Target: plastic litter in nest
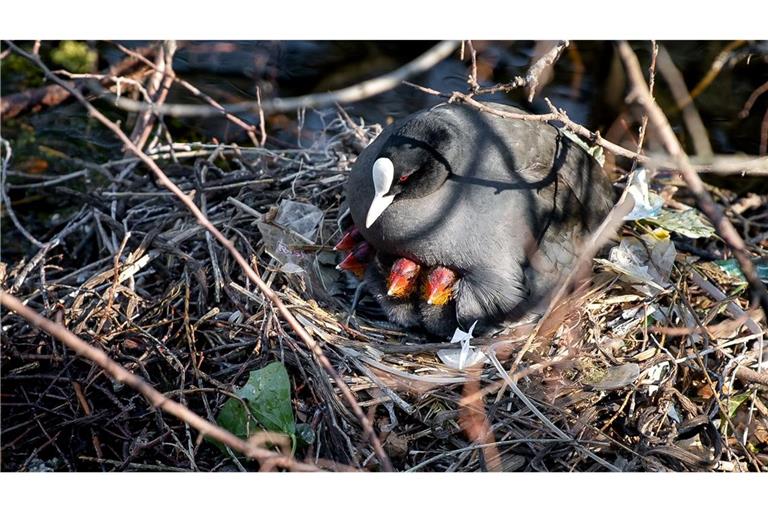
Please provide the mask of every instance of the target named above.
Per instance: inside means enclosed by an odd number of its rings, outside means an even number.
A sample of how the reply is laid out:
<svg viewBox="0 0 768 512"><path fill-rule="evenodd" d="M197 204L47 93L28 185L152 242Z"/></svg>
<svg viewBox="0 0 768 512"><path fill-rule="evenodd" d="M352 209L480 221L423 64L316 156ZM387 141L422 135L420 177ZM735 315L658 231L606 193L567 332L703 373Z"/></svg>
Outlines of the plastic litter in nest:
<svg viewBox="0 0 768 512"><path fill-rule="evenodd" d="M280 270L287 274L294 274L307 271L312 263L312 254L299 247L315 244L316 237L323 219L323 212L317 207L313 205L284 199L280 204L273 222L258 222L258 227L264 241L266 251L282 265Z"/></svg>
<svg viewBox="0 0 768 512"><path fill-rule="evenodd" d="M596 260L610 270L618 274L621 280L633 284L636 289L647 296L654 296L663 291L670 285L669 279L677 253L674 244L665 230L658 229L651 233L643 235L639 238L631 237L623 237L618 246L612 248L607 259L600 259Z"/></svg>
<svg viewBox="0 0 768 512"><path fill-rule="evenodd" d="M478 321L475 321L466 333L458 327L449 343L460 343L460 349L443 349L438 351L437 354L441 361L449 368L461 370L475 365L481 362L489 362L484 353L476 348L471 346L471 341L473 337L473 331Z"/></svg>

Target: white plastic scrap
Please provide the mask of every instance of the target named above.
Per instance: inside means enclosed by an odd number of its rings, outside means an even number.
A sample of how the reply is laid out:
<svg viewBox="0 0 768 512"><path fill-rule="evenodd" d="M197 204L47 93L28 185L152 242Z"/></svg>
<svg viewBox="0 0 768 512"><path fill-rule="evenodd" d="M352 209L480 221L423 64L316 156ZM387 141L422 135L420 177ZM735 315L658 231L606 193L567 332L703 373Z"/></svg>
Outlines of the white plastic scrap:
<svg viewBox="0 0 768 512"><path fill-rule="evenodd" d="M659 215L662 211L663 199L657 194L649 190L647 178L647 170L644 168L639 168L636 173L632 176L632 180L627 190L630 195L635 199L635 205L631 212L624 217L625 220L636 220L655 217Z"/></svg>
<svg viewBox="0 0 768 512"><path fill-rule="evenodd" d="M280 270L287 274L299 274L306 271L311 264L312 260L304 251L290 248L296 245L313 245L323 218L323 211L314 205L285 200L280 203L274 222L270 223L258 221L257 225L262 236L267 252L281 264Z"/></svg>
<svg viewBox="0 0 768 512"><path fill-rule="evenodd" d="M635 288L649 296L654 296L670 285L669 277L676 257L676 250L666 231L657 228L654 233L641 236L640 239L629 237L622 238L619 245L611 249L608 260L602 259L597 260L611 270L618 274L622 280L635 284Z"/></svg>
<svg viewBox="0 0 768 512"><path fill-rule="evenodd" d="M662 381L663 376L667 375L670 365L666 360L649 369L646 377L645 382L649 384L647 390L649 396L653 396L659 389L659 386Z"/></svg>
<svg viewBox="0 0 768 512"><path fill-rule="evenodd" d="M667 412L667 414L674 422L679 424L683 422L683 419L680 414L677 410L674 404L670 403Z"/></svg>
<svg viewBox="0 0 768 512"><path fill-rule="evenodd" d="M289 200L283 200L279 205L276 217L274 222L294 232L310 241L314 241L316 234L324 215L322 210L311 204L297 202Z"/></svg>
<svg viewBox="0 0 768 512"><path fill-rule="evenodd" d="M466 333L459 328L456 329L450 343L461 343L461 349L445 349L438 351L437 355L445 365L451 368L462 370L466 367L470 367L482 361L487 362L487 358L484 353L476 348L471 346L471 340L473 336L473 331L478 321L475 321Z"/></svg>

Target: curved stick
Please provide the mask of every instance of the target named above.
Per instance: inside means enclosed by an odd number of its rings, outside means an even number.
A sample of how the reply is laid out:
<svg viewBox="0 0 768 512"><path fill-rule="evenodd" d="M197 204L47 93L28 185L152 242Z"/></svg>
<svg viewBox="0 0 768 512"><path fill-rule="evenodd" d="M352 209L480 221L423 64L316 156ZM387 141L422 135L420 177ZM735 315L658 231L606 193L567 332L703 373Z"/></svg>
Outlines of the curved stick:
<svg viewBox="0 0 768 512"><path fill-rule="evenodd" d="M335 91L288 98L276 98L222 105L218 108L208 105L180 104L166 104L157 106L157 113L174 117L208 117L221 114L223 109L232 114L261 111L265 114L293 111L304 108L320 108L336 104L350 103L374 96L398 86L406 79L429 69L450 55L458 46L458 41L442 41L426 52L407 64L387 74ZM101 88L101 91L107 98L121 109L132 112L139 112L152 109L150 104L124 97L119 97Z"/></svg>

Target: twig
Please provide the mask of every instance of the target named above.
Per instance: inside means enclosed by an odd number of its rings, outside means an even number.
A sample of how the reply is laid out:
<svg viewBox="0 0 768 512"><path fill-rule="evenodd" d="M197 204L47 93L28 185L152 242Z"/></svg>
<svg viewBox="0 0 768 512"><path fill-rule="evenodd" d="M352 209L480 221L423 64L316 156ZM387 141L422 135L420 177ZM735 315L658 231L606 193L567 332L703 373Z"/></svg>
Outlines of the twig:
<svg viewBox="0 0 768 512"><path fill-rule="evenodd" d="M177 48L176 41L171 40L162 42L161 48L156 57L156 63L153 67L155 71L150 78L147 88L151 96L152 109L144 112L139 116L133 130L131 138L139 149L143 148L147 142L155 122L162 114L156 113L158 107L164 104L173 82L174 74L172 66L173 58Z"/></svg>
<svg viewBox="0 0 768 512"><path fill-rule="evenodd" d="M336 371L320 347L281 300L250 266L248 262L236 248L233 242L217 229L195 204L192 198L181 191L166 175L149 156L135 146L122 130L85 99L79 91L71 88L71 92L86 109L88 113L107 127L153 172L160 183L176 195L179 199L190 211L200 224L212 234L227 249L246 275L275 305L283 317L312 352L322 366L333 378L369 438L370 442L380 461L384 470L392 471L392 466L370 422L353 396L351 391ZM21 55L37 64L48 78L65 87L70 87L49 70L40 59L21 49L12 42L7 41L8 45Z"/></svg>
<svg viewBox="0 0 768 512"><path fill-rule="evenodd" d="M738 117L742 119L746 118L749 114L754 104L761 95L768 91L768 80L752 92L747 100L744 105L741 112L739 113Z"/></svg>
<svg viewBox="0 0 768 512"><path fill-rule="evenodd" d="M222 114L229 120L244 130L254 144L263 146L266 138L266 133L264 126L263 112L260 111L260 122L261 140L259 141L255 138L256 127L229 112L225 107L190 83L174 74L172 77L173 81L188 90L190 93L208 103ZM152 68L158 70L157 66L153 63L135 52L120 44L115 45L126 54L133 56ZM257 103L260 103L260 92L257 87Z"/></svg>
<svg viewBox="0 0 768 512"><path fill-rule="evenodd" d="M691 91L689 101L691 101L700 95L712 82L717 76L728 61L734 50L744 45L748 41L742 40L737 40L728 44L715 58L707 73ZM685 102L681 107L687 106Z"/></svg>
<svg viewBox="0 0 768 512"><path fill-rule="evenodd" d="M445 41L438 44L417 58L394 71L373 79L345 88L334 91L289 98L274 98L260 101L252 101L220 105L224 110L233 114L252 112L259 112L260 108L266 114L294 111L300 109L322 108L338 103L349 103L371 97L396 87L408 78L426 71L450 55L459 46L457 41ZM158 107L158 112L171 117L208 117L221 114L223 109L205 105L183 104L166 104ZM119 98L109 92L107 95L118 107L131 112L140 112L153 108L149 104L123 97Z"/></svg>
<svg viewBox="0 0 768 512"><path fill-rule="evenodd" d="M694 157L690 159L691 165L697 173L702 173L737 174L746 175L764 175L768 174L768 157L732 155L716 155L710 158L708 162L696 163L698 159ZM647 166L662 169L676 170L679 169L679 164L675 161L665 157L651 156Z"/></svg>
<svg viewBox="0 0 768 512"><path fill-rule="evenodd" d="M682 111L683 120L692 139L695 154L704 157L710 157L713 153L708 134L700 115L689 93L682 74L675 65L671 57L662 45L659 49L659 70L667 83L678 106Z"/></svg>
<svg viewBox="0 0 768 512"><path fill-rule="evenodd" d="M649 67L649 90L652 97L655 83L656 66L659 47L656 41L652 41L651 60ZM641 154L647 130L648 118L647 114L642 115L641 125L638 134L637 153ZM634 159L631 171L634 171L638 162L637 159Z"/></svg>
<svg viewBox="0 0 768 512"><path fill-rule="evenodd" d="M260 87L257 87L256 91L257 97L257 101L259 116L259 124L261 135L259 140L259 144L263 147L265 145L267 138L265 116L264 111L261 102L261 96Z"/></svg>
<svg viewBox="0 0 768 512"><path fill-rule="evenodd" d="M662 142L668 152L678 164L683 177L699 207L708 217L719 234L732 250L746 279L768 317L768 292L757 274L744 242L730 221L712 199L699 176L691 165L662 110L653 100L643 77L637 58L627 42L621 41L618 46L620 54L624 62L632 87L631 98L644 107Z"/></svg>
<svg viewBox="0 0 768 512"><path fill-rule="evenodd" d="M25 229L18 219L13 209L10 198L7 193L7 175L8 165L12 156L12 151L9 143L4 139L0 139L0 144L2 144L3 152L0 163L0 199L4 205L9 217L16 228L26 239L39 248L44 248L46 244L41 242Z"/></svg>
<svg viewBox="0 0 768 512"><path fill-rule="evenodd" d="M760 139L759 154L764 155L768 152L768 108L762 120L761 125Z"/></svg>
<svg viewBox="0 0 768 512"><path fill-rule="evenodd" d="M764 371L762 372L758 372L746 367L738 367L736 370L736 377L744 382L751 383L756 383L768 387L768 373Z"/></svg>
<svg viewBox="0 0 768 512"><path fill-rule="evenodd" d="M485 465L491 471L497 472L502 470L502 463L493 430L489 422L484 403L479 393L480 387L480 369L475 369L471 371L475 376L464 384L462 391L462 398L459 403L459 422L468 438L476 445L484 446L483 451Z"/></svg>
<svg viewBox="0 0 768 512"><path fill-rule="evenodd" d="M469 89L469 94L472 95L476 94L479 89L479 85L477 79L477 53L473 45L471 40L467 40L467 45L469 50L471 61L470 73L469 73L467 82Z"/></svg>
<svg viewBox="0 0 768 512"><path fill-rule="evenodd" d="M450 102L461 101L483 112L489 113L503 118L542 122L558 122L574 133L583 137L593 144L598 145L618 155L644 163L649 161L648 157L626 149L603 138L599 132L592 132L583 126L572 121L564 110L556 108L547 97L545 101L550 109L550 114L522 114L500 110L474 99L472 96L459 92L445 93L405 81L404 83L425 93L445 98Z"/></svg>
<svg viewBox="0 0 768 512"><path fill-rule="evenodd" d="M152 405L178 418L199 431L202 436L207 436L226 445L239 452L262 463L270 460L282 467L299 471L317 471L315 466L299 462L289 455L282 455L256 446L248 441L243 440L226 430L209 422L178 402L169 399L137 375L128 371L109 357L104 351L89 344L64 327L45 318L5 291L0 290L0 304L24 318L31 324L58 339L78 354L96 363L118 382L125 383L143 394Z"/></svg>
<svg viewBox="0 0 768 512"><path fill-rule="evenodd" d="M557 43L548 51L537 60L529 69L526 75L525 80L529 91L527 99L529 103L533 101L534 97L539 91L539 80L545 72L553 67L559 58L565 48L569 47L569 42L565 40Z"/></svg>

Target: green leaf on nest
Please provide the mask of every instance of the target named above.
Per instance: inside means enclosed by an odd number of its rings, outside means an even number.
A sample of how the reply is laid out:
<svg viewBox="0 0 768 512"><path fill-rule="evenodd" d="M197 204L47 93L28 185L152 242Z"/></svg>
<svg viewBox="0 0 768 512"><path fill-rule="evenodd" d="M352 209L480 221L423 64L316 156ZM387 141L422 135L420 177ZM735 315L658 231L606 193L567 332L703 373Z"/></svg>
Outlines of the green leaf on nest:
<svg viewBox="0 0 768 512"><path fill-rule="evenodd" d="M697 210L691 208L687 210L679 211L663 210L658 216L645 219L649 222L659 226L669 231L674 232L689 238L708 238L715 234L715 230L703 217Z"/></svg>
<svg viewBox="0 0 768 512"><path fill-rule="evenodd" d="M244 439L260 430L283 433L291 437L295 445L296 435L296 428L291 401L289 376L284 365L279 362L274 362L261 369L252 371L246 384L233 392L239 399L231 398L224 404L217 418L217 424Z"/></svg>
<svg viewBox="0 0 768 512"><path fill-rule="evenodd" d="M746 400L750 398L751 393L747 392L729 398L727 406L728 406L728 416L733 417L737 410Z"/></svg>

